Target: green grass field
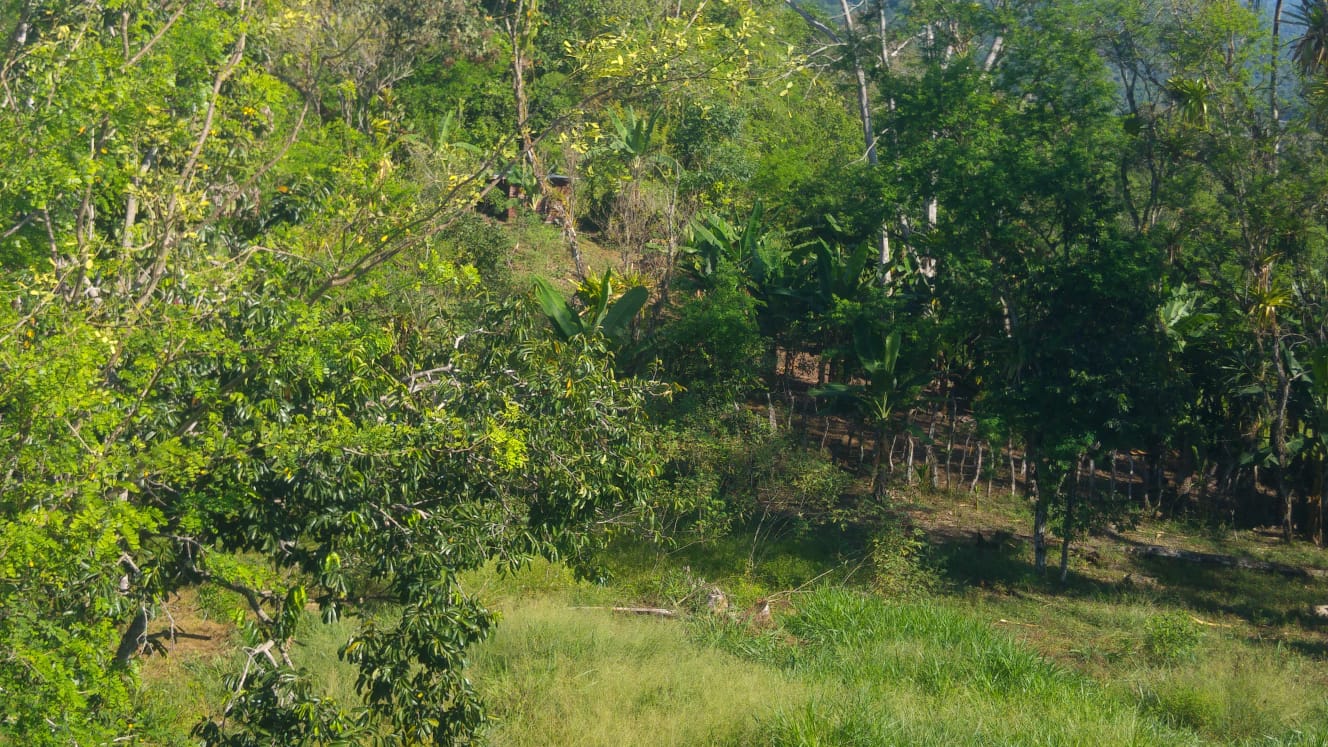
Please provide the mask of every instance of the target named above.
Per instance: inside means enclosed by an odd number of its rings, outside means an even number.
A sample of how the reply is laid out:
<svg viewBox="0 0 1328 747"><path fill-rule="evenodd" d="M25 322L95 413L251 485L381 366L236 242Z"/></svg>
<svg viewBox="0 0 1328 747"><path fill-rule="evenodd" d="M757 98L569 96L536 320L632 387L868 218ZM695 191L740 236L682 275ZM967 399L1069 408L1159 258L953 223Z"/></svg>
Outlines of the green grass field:
<svg viewBox="0 0 1328 747"><path fill-rule="evenodd" d="M540 562L507 577L488 569L466 575L465 586L501 612L497 634L474 652L472 675L493 717L481 737L491 745L1328 745L1328 635L1305 609L1328 594L1322 583L1254 572L1133 558L1095 537L1096 561L1077 559L1068 585L1032 575L1028 548L1016 542L998 547L897 540L911 534L853 531L826 529L762 543L747 533L675 550L629 545L615 546L603 559L612 580L602 585L578 581L564 567ZM200 644L145 662L145 679L162 712L189 722L225 695L212 647ZM310 633L296 663L316 673L321 689L342 702L354 704L353 672L334 656L352 625L322 626L311 612ZM661 606L679 613L669 618L618 613L610 606ZM1008 516L1010 531L1019 530L1020 506L1012 503L983 517ZM705 600L714 589L723 591L728 610L711 612ZM1180 527L1166 527L1168 537L1199 544ZM956 498L937 495L918 499L939 507ZM766 603L774 614L766 621L751 613ZM1225 545L1256 554L1236 536ZM225 636L225 626L212 621L209 633Z"/></svg>

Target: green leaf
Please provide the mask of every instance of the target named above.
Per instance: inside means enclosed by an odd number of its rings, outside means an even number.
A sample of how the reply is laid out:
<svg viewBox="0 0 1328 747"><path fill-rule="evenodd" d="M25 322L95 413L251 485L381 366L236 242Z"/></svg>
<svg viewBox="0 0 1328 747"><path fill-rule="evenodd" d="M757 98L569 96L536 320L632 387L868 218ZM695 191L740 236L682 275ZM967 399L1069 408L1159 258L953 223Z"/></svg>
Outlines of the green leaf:
<svg viewBox="0 0 1328 747"><path fill-rule="evenodd" d="M603 318L602 329L605 335L612 338L618 338L626 331L626 327L639 311L648 298L648 290L642 286L635 286L627 291L618 299L614 302Z"/></svg>
<svg viewBox="0 0 1328 747"><path fill-rule="evenodd" d="M584 328L581 321L560 293L544 278L538 277L534 279L534 286L536 297L560 338L566 340L583 332Z"/></svg>

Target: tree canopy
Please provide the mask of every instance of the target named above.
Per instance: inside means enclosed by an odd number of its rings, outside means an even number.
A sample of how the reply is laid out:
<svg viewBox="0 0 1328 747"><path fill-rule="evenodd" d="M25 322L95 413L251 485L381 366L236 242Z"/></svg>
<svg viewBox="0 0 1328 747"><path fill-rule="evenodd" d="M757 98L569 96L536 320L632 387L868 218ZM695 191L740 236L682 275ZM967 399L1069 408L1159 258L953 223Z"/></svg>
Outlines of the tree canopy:
<svg viewBox="0 0 1328 747"><path fill-rule="evenodd" d="M497 621L458 574L489 564L515 569L536 556L565 561L593 576L596 549L616 535L717 531L754 513L746 497L770 494L764 512L827 517L873 440L868 494L885 499L898 439L908 440L908 482L943 469L938 423L968 422L981 441L1027 459L1039 571L1053 530L1068 544L1077 531L1145 509L1279 525L1285 538L1324 541L1328 499L1328 333L1325 6L1312 0L1262 13L1259 3L1133 0L812 3L766 0L539 2L17 0L0 9L0 696L0 736L34 745L187 739L144 703L137 670L180 594L227 593L240 637L226 698L192 728L206 744L467 743L485 718L466 673L467 652ZM793 425L797 396L864 426L857 457L768 459L721 412L760 409L772 434ZM355 703L328 697L297 648L309 616L355 623L339 654L357 670ZM1138 501L1099 500L1077 489L1079 467L1123 453L1147 462ZM772 392L794 401L781 427ZM915 439L928 455L914 470Z"/></svg>

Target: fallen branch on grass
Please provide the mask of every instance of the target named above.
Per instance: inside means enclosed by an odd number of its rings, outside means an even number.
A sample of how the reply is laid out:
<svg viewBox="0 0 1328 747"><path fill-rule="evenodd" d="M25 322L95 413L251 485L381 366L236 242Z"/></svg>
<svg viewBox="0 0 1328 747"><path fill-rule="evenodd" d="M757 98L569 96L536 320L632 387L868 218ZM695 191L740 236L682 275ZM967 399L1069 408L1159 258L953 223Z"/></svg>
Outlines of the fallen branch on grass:
<svg viewBox="0 0 1328 747"><path fill-rule="evenodd" d="M616 606L612 607L598 606L577 606L572 609L596 609L607 610L619 613L653 616L667 618L675 618L679 616L678 611L662 608L638 607L620 607Z"/></svg>

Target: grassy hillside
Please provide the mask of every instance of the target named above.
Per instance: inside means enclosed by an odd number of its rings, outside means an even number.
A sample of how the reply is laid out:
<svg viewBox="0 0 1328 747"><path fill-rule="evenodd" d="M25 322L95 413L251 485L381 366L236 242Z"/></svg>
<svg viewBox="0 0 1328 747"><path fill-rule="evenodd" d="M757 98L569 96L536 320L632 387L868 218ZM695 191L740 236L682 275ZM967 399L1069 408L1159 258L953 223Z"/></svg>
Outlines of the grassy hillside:
<svg viewBox="0 0 1328 747"><path fill-rule="evenodd" d="M1213 568L1128 555L1121 535L1091 537L1067 587L1029 573L1029 548L1018 540L1024 506L1008 497L977 512L959 496L936 494L915 498L899 525L806 531L765 543L749 532L676 550L620 545L604 559L613 579L601 585L578 581L562 566L540 562L513 576L486 570L466 577L466 590L492 602L503 615L496 635L474 653L474 680L494 717L483 738L493 745L662 745L1249 744L1318 745L1328 743L1328 643L1309 606L1323 597L1323 583L1246 570ZM145 674L163 704L184 721L225 693L209 645L183 637L173 655L148 659ZM342 626L318 626L313 613L300 664L316 671L329 696L353 704L352 671L335 659ZM1203 545L1204 535L1173 524L1150 524L1130 532L1183 546ZM1010 537L1000 544L963 541L955 530L967 510L973 534ZM183 629L225 636L224 624L199 622L207 614L195 606L199 620L178 620ZM671 618L613 612L611 606L661 607L679 613ZM1259 534L1226 537L1222 546L1256 554ZM727 607L712 611L717 590Z"/></svg>

